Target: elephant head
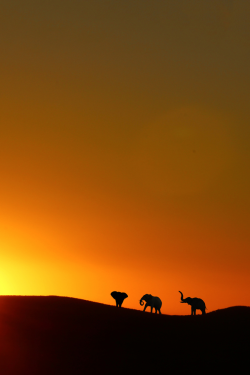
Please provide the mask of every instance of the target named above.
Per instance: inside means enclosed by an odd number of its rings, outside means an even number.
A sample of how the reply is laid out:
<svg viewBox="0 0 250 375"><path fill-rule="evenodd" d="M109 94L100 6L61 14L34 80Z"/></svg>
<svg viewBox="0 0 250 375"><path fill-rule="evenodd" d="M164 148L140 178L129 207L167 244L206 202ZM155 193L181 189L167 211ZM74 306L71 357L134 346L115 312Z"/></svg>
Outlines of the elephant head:
<svg viewBox="0 0 250 375"><path fill-rule="evenodd" d="M111 294L111 296L115 299L116 303L117 308L118 307L122 307L121 306L124 300L125 299L129 296L125 293L114 291Z"/></svg>
<svg viewBox="0 0 250 375"><path fill-rule="evenodd" d="M179 292L181 295L181 303L186 303L190 305L192 305L192 300L194 300L190 297L185 298L187 299L183 299L183 296L182 292L179 291Z"/></svg>
<svg viewBox="0 0 250 375"><path fill-rule="evenodd" d="M144 305L144 301L147 303L149 303L152 298L152 295L150 294L145 294L140 300L140 305L142 306Z"/></svg>

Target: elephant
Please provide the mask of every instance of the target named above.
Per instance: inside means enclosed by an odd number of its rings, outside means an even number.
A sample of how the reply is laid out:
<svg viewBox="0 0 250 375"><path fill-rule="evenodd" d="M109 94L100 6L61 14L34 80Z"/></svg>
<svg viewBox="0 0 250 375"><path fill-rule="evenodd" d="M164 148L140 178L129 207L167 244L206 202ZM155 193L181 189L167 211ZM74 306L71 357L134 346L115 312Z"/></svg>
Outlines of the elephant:
<svg viewBox="0 0 250 375"><path fill-rule="evenodd" d="M116 303L116 306L121 308L122 302L123 304L124 299L125 299L129 296L125 293L117 292L118 291L113 291L111 294L111 296L115 299Z"/></svg>
<svg viewBox="0 0 250 375"><path fill-rule="evenodd" d="M144 304L144 300L146 303L143 311L145 311L148 306L151 306L151 314L153 309L154 307L155 309L155 313L159 312L160 315L161 313L160 308L161 310L162 303L161 299L158 297L153 296L150 294L145 294L140 300L140 305L143 306Z"/></svg>
<svg viewBox="0 0 250 375"><path fill-rule="evenodd" d="M190 305L191 305L191 315L196 315L196 309L201 310L202 314L206 314L206 307L205 303L202 299L198 298L194 297L196 298L187 297L186 299L183 299L183 295L182 292L179 291L179 292L181 295L181 303L186 303Z"/></svg>

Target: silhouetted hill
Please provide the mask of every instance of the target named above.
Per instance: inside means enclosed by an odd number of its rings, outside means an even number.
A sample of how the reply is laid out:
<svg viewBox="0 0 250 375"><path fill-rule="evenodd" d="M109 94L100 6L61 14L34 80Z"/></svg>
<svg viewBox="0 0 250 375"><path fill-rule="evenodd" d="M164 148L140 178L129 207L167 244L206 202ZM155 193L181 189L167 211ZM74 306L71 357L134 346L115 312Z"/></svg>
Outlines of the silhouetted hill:
<svg viewBox="0 0 250 375"><path fill-rule="evenodd" d="M56 297L52 296L46 297L0 296L0 375L24 375L95 374L178 374L185 373L202 374L207 373L220 374L235 370L240 374L244 364L248 366L250 323L250 307L238 306L212 312L204 316L174 316L150 314L139 311L70 298Z"/></svg>

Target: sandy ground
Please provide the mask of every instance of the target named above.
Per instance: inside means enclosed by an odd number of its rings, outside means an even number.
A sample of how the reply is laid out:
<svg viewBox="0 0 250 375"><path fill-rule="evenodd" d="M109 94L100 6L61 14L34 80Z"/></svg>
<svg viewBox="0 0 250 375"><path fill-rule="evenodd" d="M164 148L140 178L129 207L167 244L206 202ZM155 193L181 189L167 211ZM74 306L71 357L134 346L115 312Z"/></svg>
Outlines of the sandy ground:
<svg viewBox="0 0 250 375"><path fill-rule="evenodd" d="M250 346L250 307L238 306L212 312L205 315L191 316L180 316L158 315L140 311L110 306L78 299L60 297L0 296L0 374L4 375L87 374L188 374L224 374L228 372L242 374L245 364L249 368Z"/></svg>

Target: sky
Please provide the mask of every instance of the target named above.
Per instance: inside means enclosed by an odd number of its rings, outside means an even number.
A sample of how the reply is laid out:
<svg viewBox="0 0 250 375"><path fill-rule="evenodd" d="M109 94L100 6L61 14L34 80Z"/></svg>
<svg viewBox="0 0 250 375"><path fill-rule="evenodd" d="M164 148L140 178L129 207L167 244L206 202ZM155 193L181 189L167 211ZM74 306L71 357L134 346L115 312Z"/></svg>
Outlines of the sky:
<svg viewBox="0 0 250 375"><path fill-rule="evenodd" d="M205 300L208 312L235 305L249 305L250 273L250 196L250 110L250 47L250 3L244 0L172 0L168 1L130 0L123 1L107 0L2 0L0 6L0 79L0 172L0 294L29 295L56 295L80 298L107 304L115 303L110 294L114 290L128 293L123 307L140 309L139 300L146 293L162 298L162 313L183 315L190 314L190 306L180 303L180 291L187 297L199 297Z"/></svg>

